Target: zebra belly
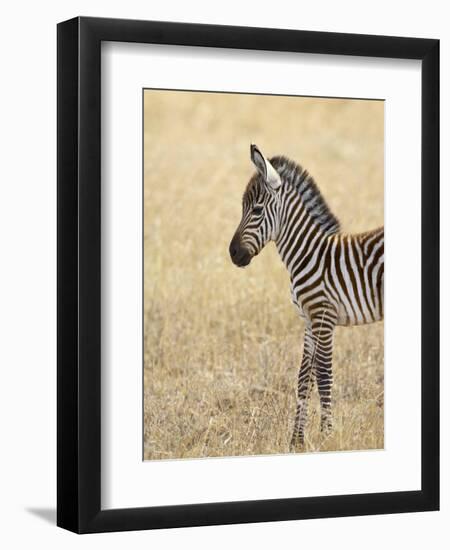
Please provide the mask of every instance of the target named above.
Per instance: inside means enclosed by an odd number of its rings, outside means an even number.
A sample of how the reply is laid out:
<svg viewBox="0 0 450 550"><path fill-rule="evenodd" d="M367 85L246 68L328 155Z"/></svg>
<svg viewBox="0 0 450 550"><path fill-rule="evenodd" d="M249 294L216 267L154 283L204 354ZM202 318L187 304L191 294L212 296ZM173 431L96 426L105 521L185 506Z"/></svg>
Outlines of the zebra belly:
<svg viewBox="0 0 450 550"><path fill-rule="evenodd" d="M350 312L343 304L339 304L337 308L338 313L337 318L336 324L340 326L349 326L371 324L371 323L379 321L383 319L383 317L378 308L373 312L364 314L357 310L355 312L353 308Z"/></svg>
<svg viewBox="0 0 450 550"><path fill-rule="evenodd" d="M337 312L337 319L336 324L342 326L349 326L369 324L383 319L382 309L384 304L379 304L375 298L377 292L376 288L370 288L361 292L362 285L357 289L354 288L349 277L344 277L343 285L340 281L335 279L333 285L330 282L330 276L325 273L325 293L328 301L333 304ZM381 301L383 301L383 291L381 294Z"/></svg>
<svg viewBox="0 0 450 550"><path fill-rule="evenodd" d="M337 322L336 324L341 326L345 326L349 325L354 324L352 320L349 316L345 308L342 304L339 304L337 310L338 308Z"/></svg>

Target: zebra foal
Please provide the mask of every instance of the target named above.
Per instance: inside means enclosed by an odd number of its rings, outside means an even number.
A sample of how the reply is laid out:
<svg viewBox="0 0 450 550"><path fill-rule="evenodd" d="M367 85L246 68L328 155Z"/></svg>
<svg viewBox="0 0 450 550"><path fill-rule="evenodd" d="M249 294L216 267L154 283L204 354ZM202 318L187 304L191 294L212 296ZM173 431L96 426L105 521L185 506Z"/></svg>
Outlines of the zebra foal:
<svg viewBox="0 0 450 550"><path fill-rule="evenodd" d="M254 144L250 146L251 159L257 170L249 181L242 200L242 218L229 246L229 253L234 264L240 267L247 266L269 241L274 241L282 260L290 275L292 300L305 323L303 355L298 375L297 404L291 447L303 446L309 396L315 379L317 385L321 408L321 431L329 432L332 427L331 407L333 334L336 325L360 325L383 320L384 280L384 228L353 235L341 234L339 222L329 209L316 184L308 172L296 163L283 156L276 156L268 160Z"/></svg>

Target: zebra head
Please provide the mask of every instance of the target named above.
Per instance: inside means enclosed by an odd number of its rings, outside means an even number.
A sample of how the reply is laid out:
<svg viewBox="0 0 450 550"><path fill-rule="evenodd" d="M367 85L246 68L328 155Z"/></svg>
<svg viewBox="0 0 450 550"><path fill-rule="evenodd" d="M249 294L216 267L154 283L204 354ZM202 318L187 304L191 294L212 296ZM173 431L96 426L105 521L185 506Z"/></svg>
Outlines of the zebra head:
<svg viewBox="0 0 450 550"><path fill-rule="evenodd" d="M248 265L254 256L258 254L270 240L275 240L278 222L278 209L281 180L280 176L269 160L265 158L256 145L252 144L250 148L250 157L257 170L249 182L242 201L242 218L229 246L229 253L234 264L240 267Z"/></svg>

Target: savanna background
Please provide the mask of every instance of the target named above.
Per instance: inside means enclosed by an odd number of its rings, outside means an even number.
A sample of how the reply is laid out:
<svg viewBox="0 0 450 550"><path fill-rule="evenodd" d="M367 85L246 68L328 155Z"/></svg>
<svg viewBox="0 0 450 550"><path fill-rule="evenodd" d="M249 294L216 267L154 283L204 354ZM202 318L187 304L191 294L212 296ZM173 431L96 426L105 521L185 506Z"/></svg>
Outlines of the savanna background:
<svg viewBox="0 0 450 550"><path fill-rule="evenodd" d="M303 321L297 317L290 298L289 278L272 242L246 269L238 269L229 260L228 245L241 217L241 196L254 169L249 158L249 143L256 143L267 157L283 153L305 166L314 177L332 210L339 217L344 232L364 231L383 224L384 140L384 105L382 101L351 100L148 90L144 91L144 460L284 453L288 452L295 411L295 391L302 350ZM326 438L320 433L317 391L313 390L304 451L361 450L383 448L384 406L384 324L379 323L360 327L338 327L335 334L333 408L334 432Z"/></svg>

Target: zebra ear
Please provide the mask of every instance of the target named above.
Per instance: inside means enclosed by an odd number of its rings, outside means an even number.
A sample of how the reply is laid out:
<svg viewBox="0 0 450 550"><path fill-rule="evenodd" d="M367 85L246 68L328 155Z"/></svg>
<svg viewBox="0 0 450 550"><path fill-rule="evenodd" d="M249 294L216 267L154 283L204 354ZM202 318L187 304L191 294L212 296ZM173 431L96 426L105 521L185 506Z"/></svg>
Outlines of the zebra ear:
<svg viewBox="0 0 450 550"><path fill-rule="evenodd" d="M255 144L251 144L250 149L250 156L253 163L256 167L258 171L263 177L267 184L275 191L280 187L281 183L281 179L278 173L269 161L263 156L261 152Z"/></svg>

